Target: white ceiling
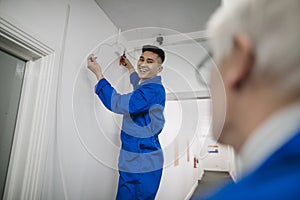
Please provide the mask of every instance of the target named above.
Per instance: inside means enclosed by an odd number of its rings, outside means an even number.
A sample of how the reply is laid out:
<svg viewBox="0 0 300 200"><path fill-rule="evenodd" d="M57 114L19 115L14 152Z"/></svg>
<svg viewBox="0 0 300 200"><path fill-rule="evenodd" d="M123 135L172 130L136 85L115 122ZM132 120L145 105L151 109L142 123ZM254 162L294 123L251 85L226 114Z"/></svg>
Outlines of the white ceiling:
<svg viewBox="0 0 300 200"><path fill-rule="evenodd" d="M217 7L221 5L221 0L95 0L96 2L112 21L122 32L125 31L136 28L151 27L160 27L174 30L183 33L187 33L204 30L206 23L210 16Z"/></svg>
<svg viewBox="0 0 300 200"><path fill-rule="evenodd" d="M133 55L134 53L128 53L135 47L139 47L144 43L158 45L155 40L159 36L163 36L164 40L162 46L168 53L169 58L165 64L165 73L169 76L164 75L164 82L168 88L180 96L182 92L190 92L192 87L198 91L203 90L207 90L207 80L209 83L209 78L208 67L211 66L210 60L206 59L207 55L202 48L194 44L195 41L199 42L205 48L209 49L206 40L205 32L206 24L211 15L221 4L222 0L95 0L99 6L120 30L125 41L121 41L122 45L126 45L127 55ZM183 84L182 81L174 82L174 76L180 80L184 80L186 84ZM207 94L201 96L197 92L197 98L207 98ZM190 93L182 93L185 97L190 98ZM116 35L111 41L114 45L115 39L120 36ZM177 48L180 43L180 49ZM190 38L194 38L193 42ZM194 73L196 69L198 73ZM187 39L186 35L190 36ZM185 60L189 61L187 64Z"/></svg>

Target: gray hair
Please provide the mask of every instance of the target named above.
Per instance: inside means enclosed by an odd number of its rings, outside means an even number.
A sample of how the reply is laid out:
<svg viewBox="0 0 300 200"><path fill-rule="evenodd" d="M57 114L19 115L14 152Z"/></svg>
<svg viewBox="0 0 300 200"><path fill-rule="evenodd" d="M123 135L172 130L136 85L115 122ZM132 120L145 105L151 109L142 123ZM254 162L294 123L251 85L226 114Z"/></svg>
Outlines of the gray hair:
<svg viewBox="0 0 300 200"><path fill-rule="evenodd" d="M232 51L234 37L238 34L244 34L248 35L254 44L256 60L254 74L277 80L279 90L294 92L300 93L300 28L299 24L300 16L300 0L240 0L227 7L220 7L217 12L213 15L208 24L208 33L210 37L215 61L218 63Z"/></svg>

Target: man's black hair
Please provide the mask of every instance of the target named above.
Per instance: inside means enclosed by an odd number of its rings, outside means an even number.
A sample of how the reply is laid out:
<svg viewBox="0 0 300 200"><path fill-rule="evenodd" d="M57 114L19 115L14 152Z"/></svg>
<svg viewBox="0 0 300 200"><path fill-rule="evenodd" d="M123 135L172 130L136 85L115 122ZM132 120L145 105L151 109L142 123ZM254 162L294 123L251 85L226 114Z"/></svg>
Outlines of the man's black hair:
<svg viewBox="0 0 300 200"><path fill-rule="evenodd" d="M146 52L144 51L149 51L154 53L156 54L161 58L162 62L163 63L165 59L165 54L163 50L158 47L151 45L144 45L142 48L142 53Z"/></svg>

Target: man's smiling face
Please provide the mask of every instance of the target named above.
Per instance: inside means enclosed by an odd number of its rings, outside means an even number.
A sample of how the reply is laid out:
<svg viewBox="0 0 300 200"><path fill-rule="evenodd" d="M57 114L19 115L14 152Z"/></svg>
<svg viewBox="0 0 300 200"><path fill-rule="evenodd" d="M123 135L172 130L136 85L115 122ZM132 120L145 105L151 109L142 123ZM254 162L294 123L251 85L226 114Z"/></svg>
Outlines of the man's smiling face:
<svg viewBox="0 0 300 200"><path fill-rule="evenodd" d="M157 74L161 72L163 68L161 65L162 64L162 60L161 59L157 54L150 51L146 51L144 52L143 52L138 61L137 64L139 78L143 81L154 77L158 75Z"/></svg>

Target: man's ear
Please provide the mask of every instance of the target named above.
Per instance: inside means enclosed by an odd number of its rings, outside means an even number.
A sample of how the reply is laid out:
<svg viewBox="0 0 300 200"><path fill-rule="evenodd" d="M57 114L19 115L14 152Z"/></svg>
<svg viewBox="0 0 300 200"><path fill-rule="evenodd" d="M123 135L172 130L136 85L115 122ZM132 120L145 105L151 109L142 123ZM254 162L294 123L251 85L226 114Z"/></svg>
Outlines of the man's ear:
<svg viewBox="0 0 300 200"><path fill-rule="evenodd" d="M163 68L163 66L161 64L158 69L158 73L162 72Z"/></svg>
<svg viewBox="0 0 300 200"><path fill-rule="evenodd" d="M238 89L242 87L246 82L252 71L254 66L254 49L253 44L251 40L248 35L242 34L240 34L235 37L234 42L231 58L233 63L234 63L234 67L232 67L229 73L229 76L230 86L236 89Z"/></svg>

